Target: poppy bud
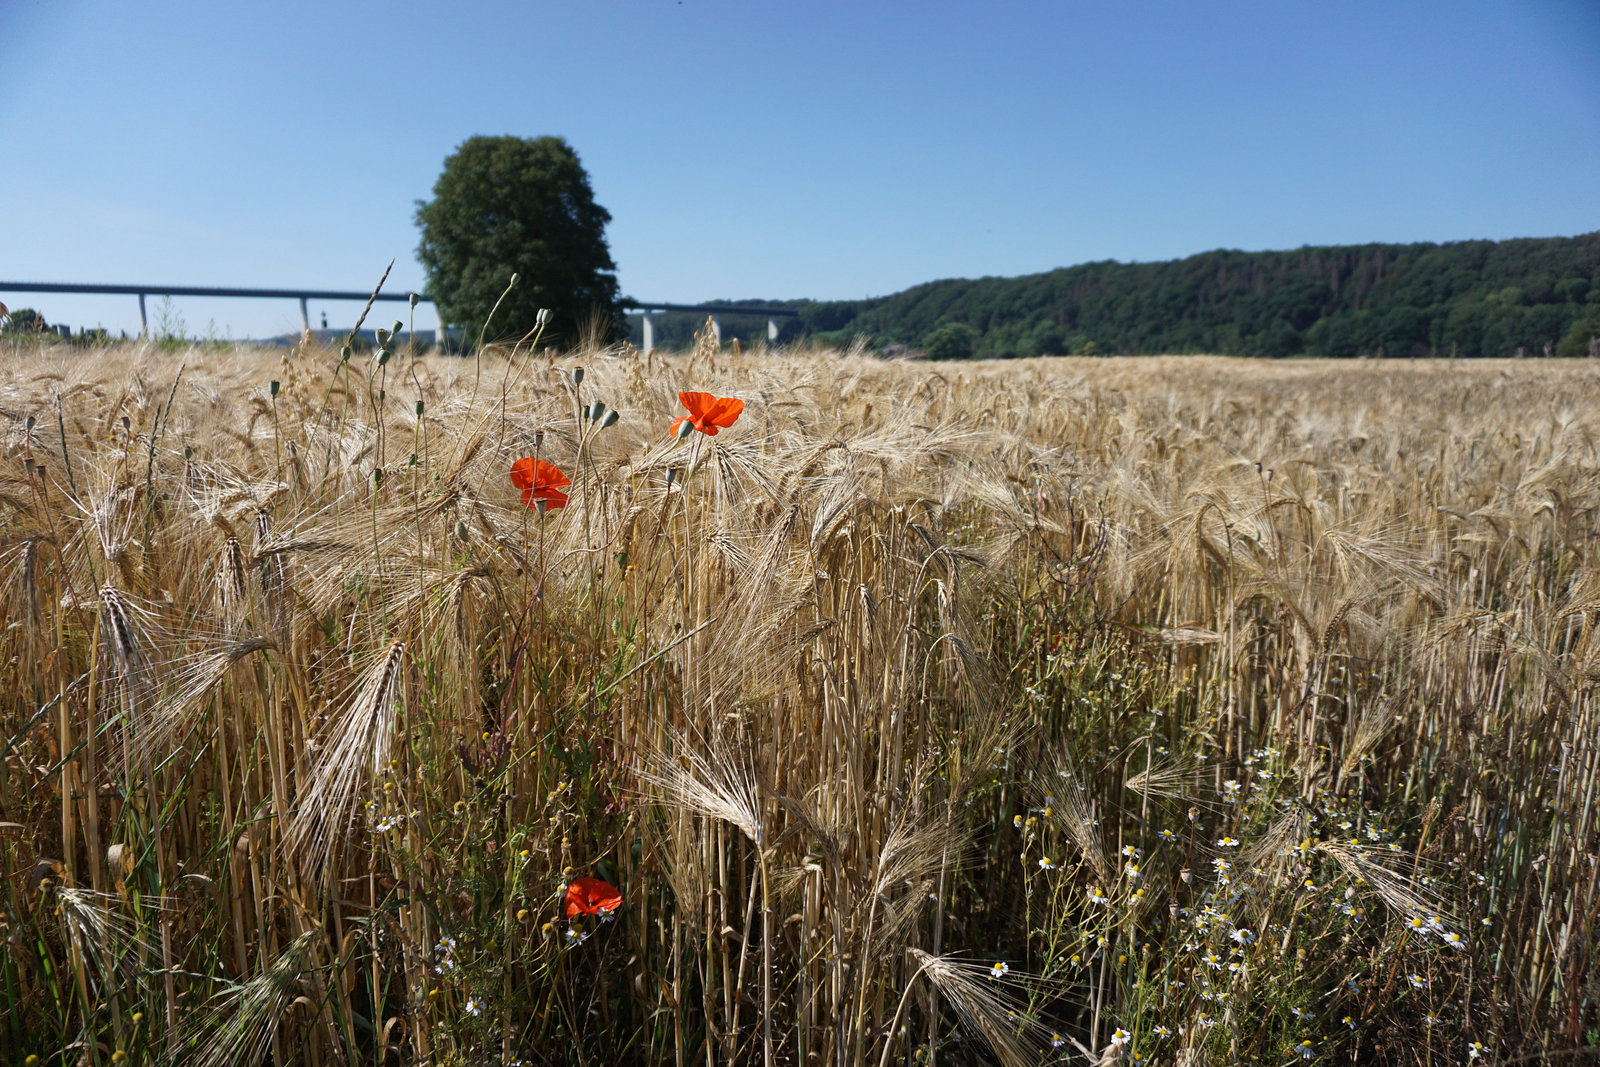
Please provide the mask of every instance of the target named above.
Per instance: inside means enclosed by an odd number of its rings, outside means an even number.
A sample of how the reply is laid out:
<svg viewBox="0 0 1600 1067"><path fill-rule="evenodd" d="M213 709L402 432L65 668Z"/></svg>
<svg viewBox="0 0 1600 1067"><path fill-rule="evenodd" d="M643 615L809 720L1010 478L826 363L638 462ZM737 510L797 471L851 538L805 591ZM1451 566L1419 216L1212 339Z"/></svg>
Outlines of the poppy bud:
<svg viewBox="0 0 1600 1067"><path fill-rule="evenodd" d="M375 333L376 340L380 348L386 345L390 336L389 331L382 328L376 328Z"/></svg>
<svg viewBox="0 0 1600 1067"><path fill-rule="evenodd" d="M380 487L383 479L383 468L375 468L372 473L372 476L375 488Z"/></svg>
<svg viewBox="0 0 1600 1067"><path fill-rule="evenodd" d="M417 417L420 418L424 412L424 401L419 399L415 404L415 412Z"/></svg>
<svg viewBox="0 0 1600 1067"><path fill-rule="evenodd" d="M678 469L674 468L670 468L667 472L666 484L669 489L672 486L678 474Z"/></svg>
<svg viewBox="0 0 1600 1067"><path fill-rule="evenodd" d="M620 418L619 412L613 409L607 412L602 421L602 428L608 428L616 424Z"/></svg>
<svg viewBox="0 0 1600 1067"><path fill-rule="evenodd" d="M596 401L589 406L588 413L588 418L592 421L598 421L602 419L606 412L606 405L600 401Z"/></svg>
<svg viewBox="0 0 1600 1067"><path fill-rule="evenodd" d="M694 428L693 424L686 418L679 423L676 429L676 436L680 439L686 438L693 432Z"/></svg>
<svg viewBox="0 0 1600 1067"><path fill-rule="evenodd" d="M392 324L391 335L396 336L403 330L403 323L397 320Z"/></svg>
<svg viewBox="0 0 1600 1067"><path fill-rule="evenodd" d="M414 310L420 302L421 298L418 293L411 293L409 297L409 306Z"/></svg>
<svg viewBox="0 0 1600 1067"><path fill-rule="evenodd" d="M541 328L546 326L551 316L551 310L547 308L542 308L538 310L536 318L536 325Z"/></svg>
<svg viewBox="0 0 1600 1067"><path fill-rule="evenodd" d="M380 350L377 360L377 365L381 367L389 360L391 353L387 347Z"/></svg>
<svg viewBox="0 0 1600 1067"><path fill-rule="evenodd" d="M280 391L280 382L277 380L272 380L269 384L269 393L272 398L276 398Z"/></svg>
<svg viewBox="0 0 1600 1067"><path fill-rule="evenodd" d="M510 277L508 288L516 285L520 279L520 275L518 273L514 272Z"/></svg>
<svg viewBox="0 0 1600 1067"><path fill-rule="evenodd" d="M581 385L585 377L585 371L583 367L578 367L573 370L572 374L573 380L576 385Z"/></svg>

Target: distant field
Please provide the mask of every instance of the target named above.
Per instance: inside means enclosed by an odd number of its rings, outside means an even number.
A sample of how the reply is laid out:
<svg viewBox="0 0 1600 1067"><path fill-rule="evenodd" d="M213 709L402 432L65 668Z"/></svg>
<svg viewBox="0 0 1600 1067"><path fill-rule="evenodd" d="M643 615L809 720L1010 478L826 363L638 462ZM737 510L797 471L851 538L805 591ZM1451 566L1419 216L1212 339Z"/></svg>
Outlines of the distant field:
<svg viewBox="0 0 1600 1067"><path fill-rule="evenodd" d="M1 348L0 862L5 868L0 1046L45 1063L1083 1063L1085 1051L1130 1063L1466 1062L1598 1046L1600 610L1600 361L1251 361L1188 356L927 365L795 352L734 355L703 342L694 355L572 354L341 361L336 351ZM743 414L716 435L670 436L682 389L743 399ZM526 483L530 507L510 476L523 457L560 468Z"/></svg>

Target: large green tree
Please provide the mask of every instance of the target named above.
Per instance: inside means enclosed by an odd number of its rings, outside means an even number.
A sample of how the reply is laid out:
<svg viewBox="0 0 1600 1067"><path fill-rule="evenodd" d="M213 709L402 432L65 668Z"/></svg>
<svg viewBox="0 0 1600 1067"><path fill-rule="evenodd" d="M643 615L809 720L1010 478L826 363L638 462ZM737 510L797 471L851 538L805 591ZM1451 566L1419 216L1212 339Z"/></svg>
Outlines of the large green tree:
<svg viewBox="0 0 1600 1067"><path fill-rule="evenodd" d="M606 339L617 335L622 325L615 268L603 233L611 215L595 201L589 179L574 150L560 137L475 136L464 142L446 160L429 202L418 201L416 220L422 235L417 254L427 273L429 290L447 324L461 328L469 341L475 341L487 322L490 337L520 338L534 328L540 308L552 311L545 338L572 344L596 325ZM513 274L518 275L518 283L500 300Z"/></svg>

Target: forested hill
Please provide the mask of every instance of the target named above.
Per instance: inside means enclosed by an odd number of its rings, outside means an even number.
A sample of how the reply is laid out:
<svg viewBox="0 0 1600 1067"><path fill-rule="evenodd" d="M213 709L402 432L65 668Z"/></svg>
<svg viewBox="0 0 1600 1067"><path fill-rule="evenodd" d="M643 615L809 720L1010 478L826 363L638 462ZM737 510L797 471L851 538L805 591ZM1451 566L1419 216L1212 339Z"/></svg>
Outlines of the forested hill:
<svg viewBox="0 0 1600 1067"><path fill-rule="evenodd" d="M1590 338L1600 335L1600 237L1600 232L1567 238L1317 247L1279 252L1213 251L1166 263L1095 262L1023 277L935 281L882 298L836 302L782 301L801 313L782 327L784 341L809 335L840 343L862 336L874 346L919 346L928 333L945 323L963 323L976 330L976 354L993 356L1077 353L1210 353L1269 356L1456 355L1461 357L1527 355L1588 353ZM662 322L656 335L667 344L693 328L685 322ZM727 318L723 331L753 335L766 324Z"/></svg>

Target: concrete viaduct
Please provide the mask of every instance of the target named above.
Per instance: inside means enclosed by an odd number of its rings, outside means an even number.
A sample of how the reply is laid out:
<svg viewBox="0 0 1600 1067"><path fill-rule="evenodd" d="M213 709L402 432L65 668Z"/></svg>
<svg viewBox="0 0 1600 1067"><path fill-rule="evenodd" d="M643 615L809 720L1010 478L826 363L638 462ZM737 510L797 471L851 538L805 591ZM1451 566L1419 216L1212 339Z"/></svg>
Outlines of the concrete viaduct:
<svg viewBox="0 0 1600 1067"><path fill-rule="evenodd" d="M303 329L310 331L308 301L315 300L409 302L414 295L420 301L433 302L426 294L408 292L396 293L301 289L179 286L163 285L26 282L0 281L0 293L56 293L118 295L132 295L138 298L142 335L148 335L146 299L150 296L179 296L297 300ZM629 298L621 301L627 314L640 314L643 319L643 350L647 353L655 348L652 315L663 312L702 312L711 316L716 340L721 341L720 315L736 314L767 317L768 323L768 340L776 340L778 333L777 319L798 314L794 309L735 305L678 304L640 301ZM437 320L437 338L445 335L443 322Z"/></svg>

